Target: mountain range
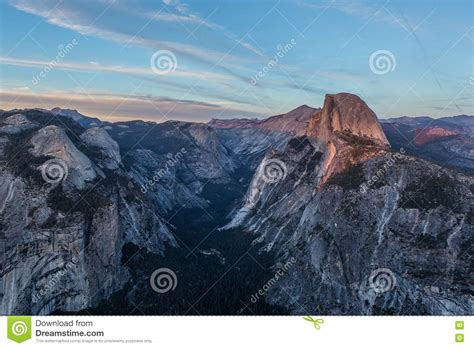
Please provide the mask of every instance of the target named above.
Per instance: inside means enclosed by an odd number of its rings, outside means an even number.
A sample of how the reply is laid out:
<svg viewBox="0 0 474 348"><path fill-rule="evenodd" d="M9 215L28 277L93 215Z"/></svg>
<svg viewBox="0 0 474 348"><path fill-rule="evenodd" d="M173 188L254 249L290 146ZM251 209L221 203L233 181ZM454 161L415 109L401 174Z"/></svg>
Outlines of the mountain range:
<svg viewBox="0 0 474 348"><path fill-rule="evenodd" d="M472 251L474 216L474 117L464 115L438 119L406 117L380 120L365 102L351 93L327 94L321 109L303 105L285 114L262 119L211 120L208 124L174 121L159 123L137 121L109 123L67 109L18 109L0 112L0 249L1 267L0 314L285 314L364 315L375 314L420 315L469 315L473 312ZM170 277L158 281L174 283L166 292L157 291L154 276L156 270L168 270Z"/></svg>

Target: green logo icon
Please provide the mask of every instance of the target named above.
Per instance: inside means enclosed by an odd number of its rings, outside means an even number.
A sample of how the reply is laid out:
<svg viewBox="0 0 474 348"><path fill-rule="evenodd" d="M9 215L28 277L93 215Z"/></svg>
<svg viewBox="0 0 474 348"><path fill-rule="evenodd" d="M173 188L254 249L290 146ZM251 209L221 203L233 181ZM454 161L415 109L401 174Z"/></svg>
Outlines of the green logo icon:
<svg viewBox="0 0 474 348"><path fill-rule="evenodd" d="M21 343L31 338L32 336L31 317L27 316L12 316L7 319L7 338L18 343Z"/></svg>
<svg viewBox="0 0 474 348"><path fill-rule="evenodd" d="M460 343L464 342L464 334L456 334L455 337L455 342Z"/></svg>
<svg viewBox="0 0 474 348"><path fill-rule="evenodd" d="M464 330L464 321L457 321L456 320L455 325L456 330Z"/></svg>
<svg viewBox="0 0 474 348"><path fill-rule="evenodd" d="M324 320L320 318L317 318L315 319L310 316L306 316L302 318L305 320L311 322L316 330L320 330L321 328L321 324L325 323L324 322Z"/></svg>

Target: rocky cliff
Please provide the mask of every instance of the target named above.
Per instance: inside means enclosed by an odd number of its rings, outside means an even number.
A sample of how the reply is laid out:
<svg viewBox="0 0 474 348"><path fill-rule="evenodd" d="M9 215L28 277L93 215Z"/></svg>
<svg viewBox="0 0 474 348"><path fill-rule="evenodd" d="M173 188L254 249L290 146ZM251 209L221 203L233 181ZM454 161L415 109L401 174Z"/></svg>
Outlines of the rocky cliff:
<svg viewBox="0 0 474 348"><path fill-rule="evenodd" d="M275 268L293 258L297 260L280 286L272 288L265 297L270 303L287 307L293 313L303 314L315 309L321 313L336 314L467 314L472 312L472 292L469 285L469 248L473 235L473 179L401 153L392 152L374 113L358 97L346 94L327 95L322 110L312 117L305 137L291 139L282 151L269 151L262 161L251 182L241 208L236 211L232 220L224 229L242 229L253 234L256 242L263 243L262 253L271 252L278 254Z"/></svg>
<svg viewBox="0 0 474 348"><path fill-rule="evenodd" d="M46 111L26 110L21 116L13 115L21 121L18 130L12 133L10 128L0 136L3 144L0 156L0 203L1 281L0 306L2 314L47 314L55 310L74 311L92 307L122 287L128 278L128 271L122 264L122 246L128 242L155 253L162 253L166 245L177 245L174 239L151 203L145 199L126 172L117 169L120 158L117 145L104 130L91 129L85 130L76 124L58 120L46 126L40 125L53 116ZM8 113L2 115L3 122L10 125L12 117ZM115 169L106 173L101 168L103 162L108 169ZM98 148L103 156L94 157ZM89 149L85 144L94 146Z"/></svg>
<svg viewBox="0 0 474 348"><path fill-rule="evenodd" d="M63 312L130 314L139 302L145 314L189 314L190 301L199 313L214 314L309 314L473 314L472 261L474 178L413 156L395 141L394 130L390 132L391 149L374 112L357 96L343 93L326 96L322 109L303 106L288 113L263 120L214 120L206 124L171 121L160 124L140 121L108 123L85 116L73 110L14 110L0 113L0 314L43 314ZM150 273L164 265L173 268L180 280L175 293L157 297L150 287ZM252 295L290 260L292 265L256 306L248 302ZM427 120L417 120L415 126L403 118L389 126L425 128ZM435 125L468 137L460 127L444 119ZM442 145L463 140L443 138ZM462 127L469 127L469 119L461 117ZM438 142L430 138L424 147Z"/></svg>

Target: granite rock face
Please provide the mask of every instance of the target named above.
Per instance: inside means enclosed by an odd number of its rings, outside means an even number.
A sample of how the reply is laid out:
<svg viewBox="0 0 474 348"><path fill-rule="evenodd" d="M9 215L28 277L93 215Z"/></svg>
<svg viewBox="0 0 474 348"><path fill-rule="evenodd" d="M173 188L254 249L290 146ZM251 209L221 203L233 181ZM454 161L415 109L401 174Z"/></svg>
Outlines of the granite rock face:
<svg viewBox="0 0 474 348"><path fill-rule="evenodd" d="M171 121L160 124L138 121L113 123L101 122L72 110L14 110L0 113L0 314L47 314L59 311L77 311L94 308L119 293L126 299L140 294L140 283L127 286L141 270L128 267L124 250L141 250L151 258L166 259L170 252L181 248L170 217L179 212L195 212L179 216L192 226L202 224L198 214L222 214L207 217L222 223L220 231L253 242L261 255L268 256L275 271L293 260L285 275L265 293L264 300L292 314L442 314L458 315L473 313L472 268L472 249L474 217L474 178L413 156L410 148L390 147L374 112L357 96L342 93L327 96L321 109L302 106L288 113L263 120L214 120L206 124ZM235 255L223 253L215 246L197 252L225 267ZM423 146L441 145L432 136L442 134L443 146L459 144L464 138L436 131ZM64 173L54 167L49 180L46 164L58 160L67 169ZM395 126L420 127L430 120L417 120L415 125L404 119ZM443 126L467 138L459 127L443 120ZM218 208L225 201L232 212L228 219ZM195 278L207 270L189 268L188 273ZM462 117L462 127L469 127L470 118ZM462 164L471 167L467 156ZM389 132L392 144L395 133Z"/></svg>
<svg viewBox="0 0 474 348"><path fill-rule="evenodd" d="M255 181L245 201L244 207L237 212L229 228L241 228L256 235L256 241L264 243L262 253L272 251L278 255L276 264L284 264L291 258L298 260L278 286L273 287L266 296L268 302L287 307L292 314L303 314L315 309L323 314L472 314L473 299L470 281L472 273L470 250L473 238L473 179L407 156L385 170L388 155L370 159L354 171L342 173L332 178L319 191L314 188L321 155L308 143L300 152L290 148L276 157L287 165L287 174L279 183L271 184ZM385 274L390 285L386 291L378 292L376 278ZM385 175L372 186L364 186L375 176L382 170Z"/></svg>
<svg viewBox="0 0 474 348"><path fill-rule="evenodd" d="M223 229L242 229L255 235L255 241L263 244L262 253L273 251L277 256L275 268L293 258L297 260L286 277L266 294L266 300L270 303L286 307L291 313L302 314L314 311L330 314L470 314L474 305L470 280L472 273L470 250L473 238L473 178L444 169L432 163L391 151L375 115L358 97L343 94L326 97L323 109L311 118L306 137L292 138L282 151L269 151L257 169L241 207L235 211L232 221Z"/></svg>
<svg viewBox="0 0 474 348"><path fill-rule="evenodd" d="M326 95L323 107L319 113L311 118L310 123L306 131L306 135L320 139L323 141L330 141L339 134L345 133L369 140L378 145L383 146L388 146L388 142L375 113L358 96L347 93L340 93L332 95Z"/></svg>
<svg viewBox="0 0 474 348"><path fill-rule="evenodd" d="M81 135L81 139L85 142L87 146L96 151L97 151L98 157L100 157L100 164L107 169L114 170L118 168L121 162L121 158L120 153L119 146L110 136L104 128L93 127L88 129L83 133Z"/></svg>
<svg viewBox="0 0 474 348"><path fill-rule="evenodd" d="M59 169L65 172L60 174L65 174L67 169L69 180L76 188L83 189L86 185L86 183L91 181L97 176L90 159L80 151L76 147L68 137L63 129L52 125L43 128L39 130L32 136L30 141L33 146L31 152L35 157L50 156L60 160L65 164L66 168ZM45 172L49 170L46 164L43 170ZM69 176L69 171L71 172Z"/></svg>
<svg viewBox="0 0 474 348"><path fill-rule="evenodd" d="M106 175L99 169L104 157L93 157L94 149L87 149L80 142L80 133L71 138L59 125L50 125L42 128L26 129L5 139L0 164L0 251L1 265L0 310L1 314L46 314L56 311L76 311L93 307L121 288L128 278L128 271L122 264L122 248L125 243L132 243L141 248L157 254L163 253L166 245L176 247L174 238L151 202L146 200L125 171L110 172ZM47 181L42 175L44 164L51 160L60 161L67 173L57 181ZM111 158L118 159L120 155L112 140L99 131L108 142L95 136L93 144L105 145L98 148L110 150ZM47 117L41 111L31 110L25 117ZM89 132L78 127L87 141ZM77 148L84 148L88 155Z"/></svg>
<svg viewBox="0 0 474 348"><path fill-rule="evenodd" d="M474 116L461 115L459 116L447 117L436 119L428 117L421 117L415 118L405 117L382 120L382 126L393 148L398 149L402 147L410 154L419 157L435 162L443 166L447 166L471 175L474 175Z"/></svg>

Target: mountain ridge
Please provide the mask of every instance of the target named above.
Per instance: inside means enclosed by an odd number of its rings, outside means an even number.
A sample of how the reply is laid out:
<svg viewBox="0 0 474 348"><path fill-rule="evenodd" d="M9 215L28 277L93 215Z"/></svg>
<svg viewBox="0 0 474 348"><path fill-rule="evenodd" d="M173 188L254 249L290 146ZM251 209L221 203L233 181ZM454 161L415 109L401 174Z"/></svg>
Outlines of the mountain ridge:
<svg viewBox="0 0 474 348"><path fill-rule="evenodd" d="M0 114L0 237L8 252L1 256L0 313L5 314L24 313L126 313L133 310L133 301L144 301L146 314L184 314L188 309L181 299L187 297L201 314L243 314L242 303L282 263L294 255L296 263L282 283L290 297L277 286L269 291L261 305L252 309L259 313L300 313L301 309L291 298L325 314L466 314L472 304L466 282L469 258L466 248L472 238L472 220L473 178L408 155L397 147L388 148L370 108L353 95L348 105L339 105L330 95L327 105L321 109L302 107L276 117L258 127L218 128L208 124L172 121L157 124L140 121L101 123L101 127L42 109L11 110ZM172 267L180 278L175 295L157 297L149 287L150 275L156 267ZM370 287L370 274L379 268L390 268L397 283L394 291L381 295ZM230 278L221 287L217 277L242 257L234 251L250 254L268 270L256 273L253 259L228 273ZM70 171L63 177L45 182L42 169L51 160L62 160ZM222 292L212 292L212 300L198 301L214 282ZM56 286L45 292L45 285L64 272ZM433 280L442 277L436 290L428 286ZM366 120L358 125L357 115ZM455 277L443 277L449 270Z"/></svg>

